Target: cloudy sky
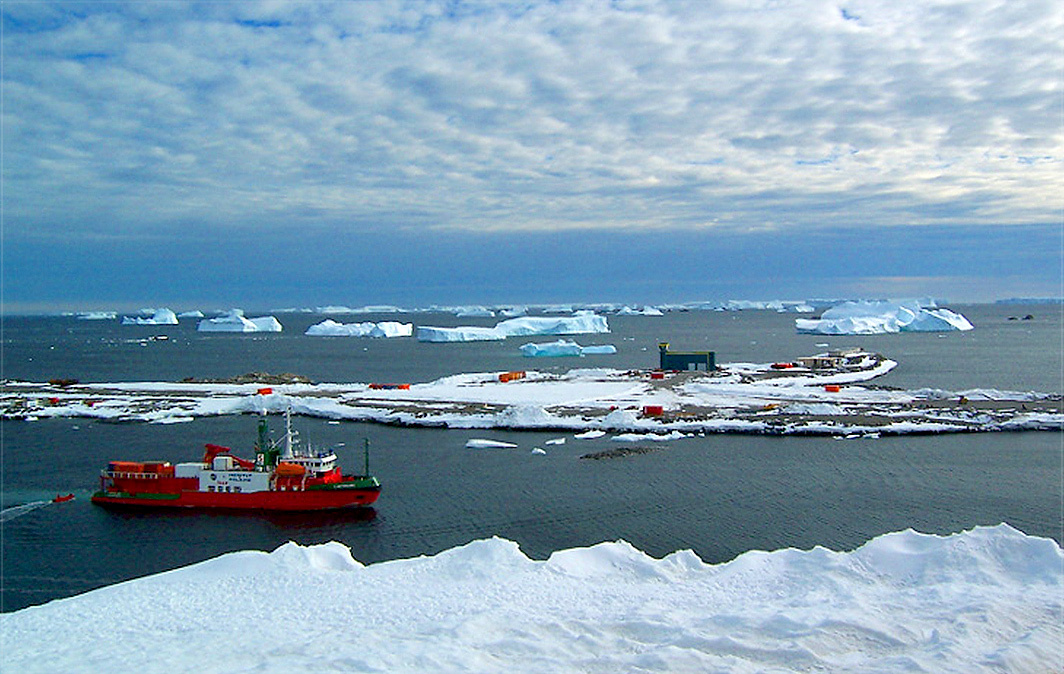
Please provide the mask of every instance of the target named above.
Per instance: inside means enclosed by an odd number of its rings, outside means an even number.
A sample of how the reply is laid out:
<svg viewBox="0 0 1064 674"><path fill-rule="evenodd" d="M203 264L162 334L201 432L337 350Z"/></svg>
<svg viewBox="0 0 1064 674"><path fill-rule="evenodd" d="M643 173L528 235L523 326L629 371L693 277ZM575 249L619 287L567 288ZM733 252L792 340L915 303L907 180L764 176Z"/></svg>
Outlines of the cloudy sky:
<svg viewBox="0 0 1064 674"><path fill-rule="evenodd" d="M5 2L2 11L3 298L5 311L87 308L401 304L590 301L657 302L726 299L934 296L958 301L1060 295L1064 219L1064 5L1057 0L718 2L714 0L455 0L288 2Z"/></svg>

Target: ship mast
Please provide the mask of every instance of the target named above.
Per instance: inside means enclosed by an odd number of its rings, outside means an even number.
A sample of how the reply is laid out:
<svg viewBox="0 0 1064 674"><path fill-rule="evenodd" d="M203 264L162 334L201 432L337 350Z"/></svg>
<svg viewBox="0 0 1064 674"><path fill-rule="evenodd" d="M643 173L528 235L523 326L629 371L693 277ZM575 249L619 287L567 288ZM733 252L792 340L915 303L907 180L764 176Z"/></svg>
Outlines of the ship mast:
<svg viewBox="0 0 1064 674"><path fill-rule="evenodd" d="M287 407L285 413L285 435L283 451L281 458L286 460L291 459L295 456L294 450L294 446L296 442L296 432L292 429L291 422L291 408Z"/></svg>

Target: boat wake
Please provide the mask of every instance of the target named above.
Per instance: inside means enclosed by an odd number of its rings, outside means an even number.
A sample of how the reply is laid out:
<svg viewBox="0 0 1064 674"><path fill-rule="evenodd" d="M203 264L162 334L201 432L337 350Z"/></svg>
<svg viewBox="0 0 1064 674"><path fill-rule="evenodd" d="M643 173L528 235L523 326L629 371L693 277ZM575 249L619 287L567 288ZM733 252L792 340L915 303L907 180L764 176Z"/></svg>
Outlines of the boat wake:
<svg viewBox="0 0 1064 674"><path fill-rule="evenodd" d="M41 507L49 505L51 501L45 500L40 501L36 501L16 506L5 508L0 511L0 522L7 522L28 513Z"/></svg>

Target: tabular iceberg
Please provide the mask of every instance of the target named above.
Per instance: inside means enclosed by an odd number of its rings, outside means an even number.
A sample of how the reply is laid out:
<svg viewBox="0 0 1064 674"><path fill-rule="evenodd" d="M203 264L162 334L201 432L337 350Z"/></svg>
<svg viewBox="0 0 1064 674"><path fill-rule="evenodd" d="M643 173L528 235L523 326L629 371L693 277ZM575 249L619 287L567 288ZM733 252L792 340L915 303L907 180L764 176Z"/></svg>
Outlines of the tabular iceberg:
<svg viewBox="0 0 1064 674"><path fill-rule="evenodd" d="M201 332L236 332L240 333L255 332L282 332L282 325L274 316L267 316L247 319L241 309L233 309L229 313L216 318L201 320L196 329Z"/></svg>
<svg viewBox="0 0 1064 674"><path fill-rule="evenodd" d="M384 321L379 323L365 322L342 324L331 319L327 319L310 327L304 333L309 336L333 336L387 338L409 336L413 335L413 325L409 323L403 323L392 321Z"/></svg>
<svg viewBox="0 0 1064 674"><path fill-rule="evenodd" d="M964 331L973 329L973 325L963 316L950 310L927 306L920 302L864 301L851 301L833 307L824 312L820 319L795 319L797 333L837 335L864 335L906 332Z"/></svg>
<svg viewBox="0 0 1064 674"><path fill-rule="evenodd" d="M509 319L498 323L492 328L487 327L465 326L452 328L423 326L418 326L417 337L419 341L430 342L454 342L500 340L513 336L558 335L602 333L609 333L607 318L591 312L578 312L569 317L521 317Z"/></svg>

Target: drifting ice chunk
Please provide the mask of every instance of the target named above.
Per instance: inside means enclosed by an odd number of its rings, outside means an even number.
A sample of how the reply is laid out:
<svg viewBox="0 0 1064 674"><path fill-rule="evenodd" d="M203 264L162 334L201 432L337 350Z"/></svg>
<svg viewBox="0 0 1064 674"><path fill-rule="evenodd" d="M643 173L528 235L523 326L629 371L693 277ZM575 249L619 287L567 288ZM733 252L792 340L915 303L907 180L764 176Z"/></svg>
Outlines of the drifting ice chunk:
<svg viewBox="0 0 1064 674"><path fill-rule="evenodd" d="M914 301L900 303L887 301L846 302L825 311L820 319L795 319L796 328L799 333L842 335L858 334L862 335L917 331L962 331L974 329L972 325L964 316L949 310L925 306L922 302Z"/></svg>
<svg viewBox="0 0 1064 674"><path fill-rule="evenodd" d="M342 324L327 318L320 323L309 327L304 334L311 336L331 336L384 338L408 336L413 335L413 325L409 323L402 323L391 321L384 321L379 323L369 322Z"/></svg>
<svg viewBox="0 0 1064 674"><path fill-rule="evenodd" d="M153 315L149 317L135 317L125 316L122 320L122 325L175 325L179 323L176 314L171 310L167 308L163 308L154 311Z"/></svg>
<svg viewBox="0 0 1064 674"><path fill-rule="evenodd" d="M243 311L239 309L233 309L228 314L215 318L202 320L198 325L198 332L282 332L282 326L274 316L268 316L249 319L245 317Z"/></svg>

